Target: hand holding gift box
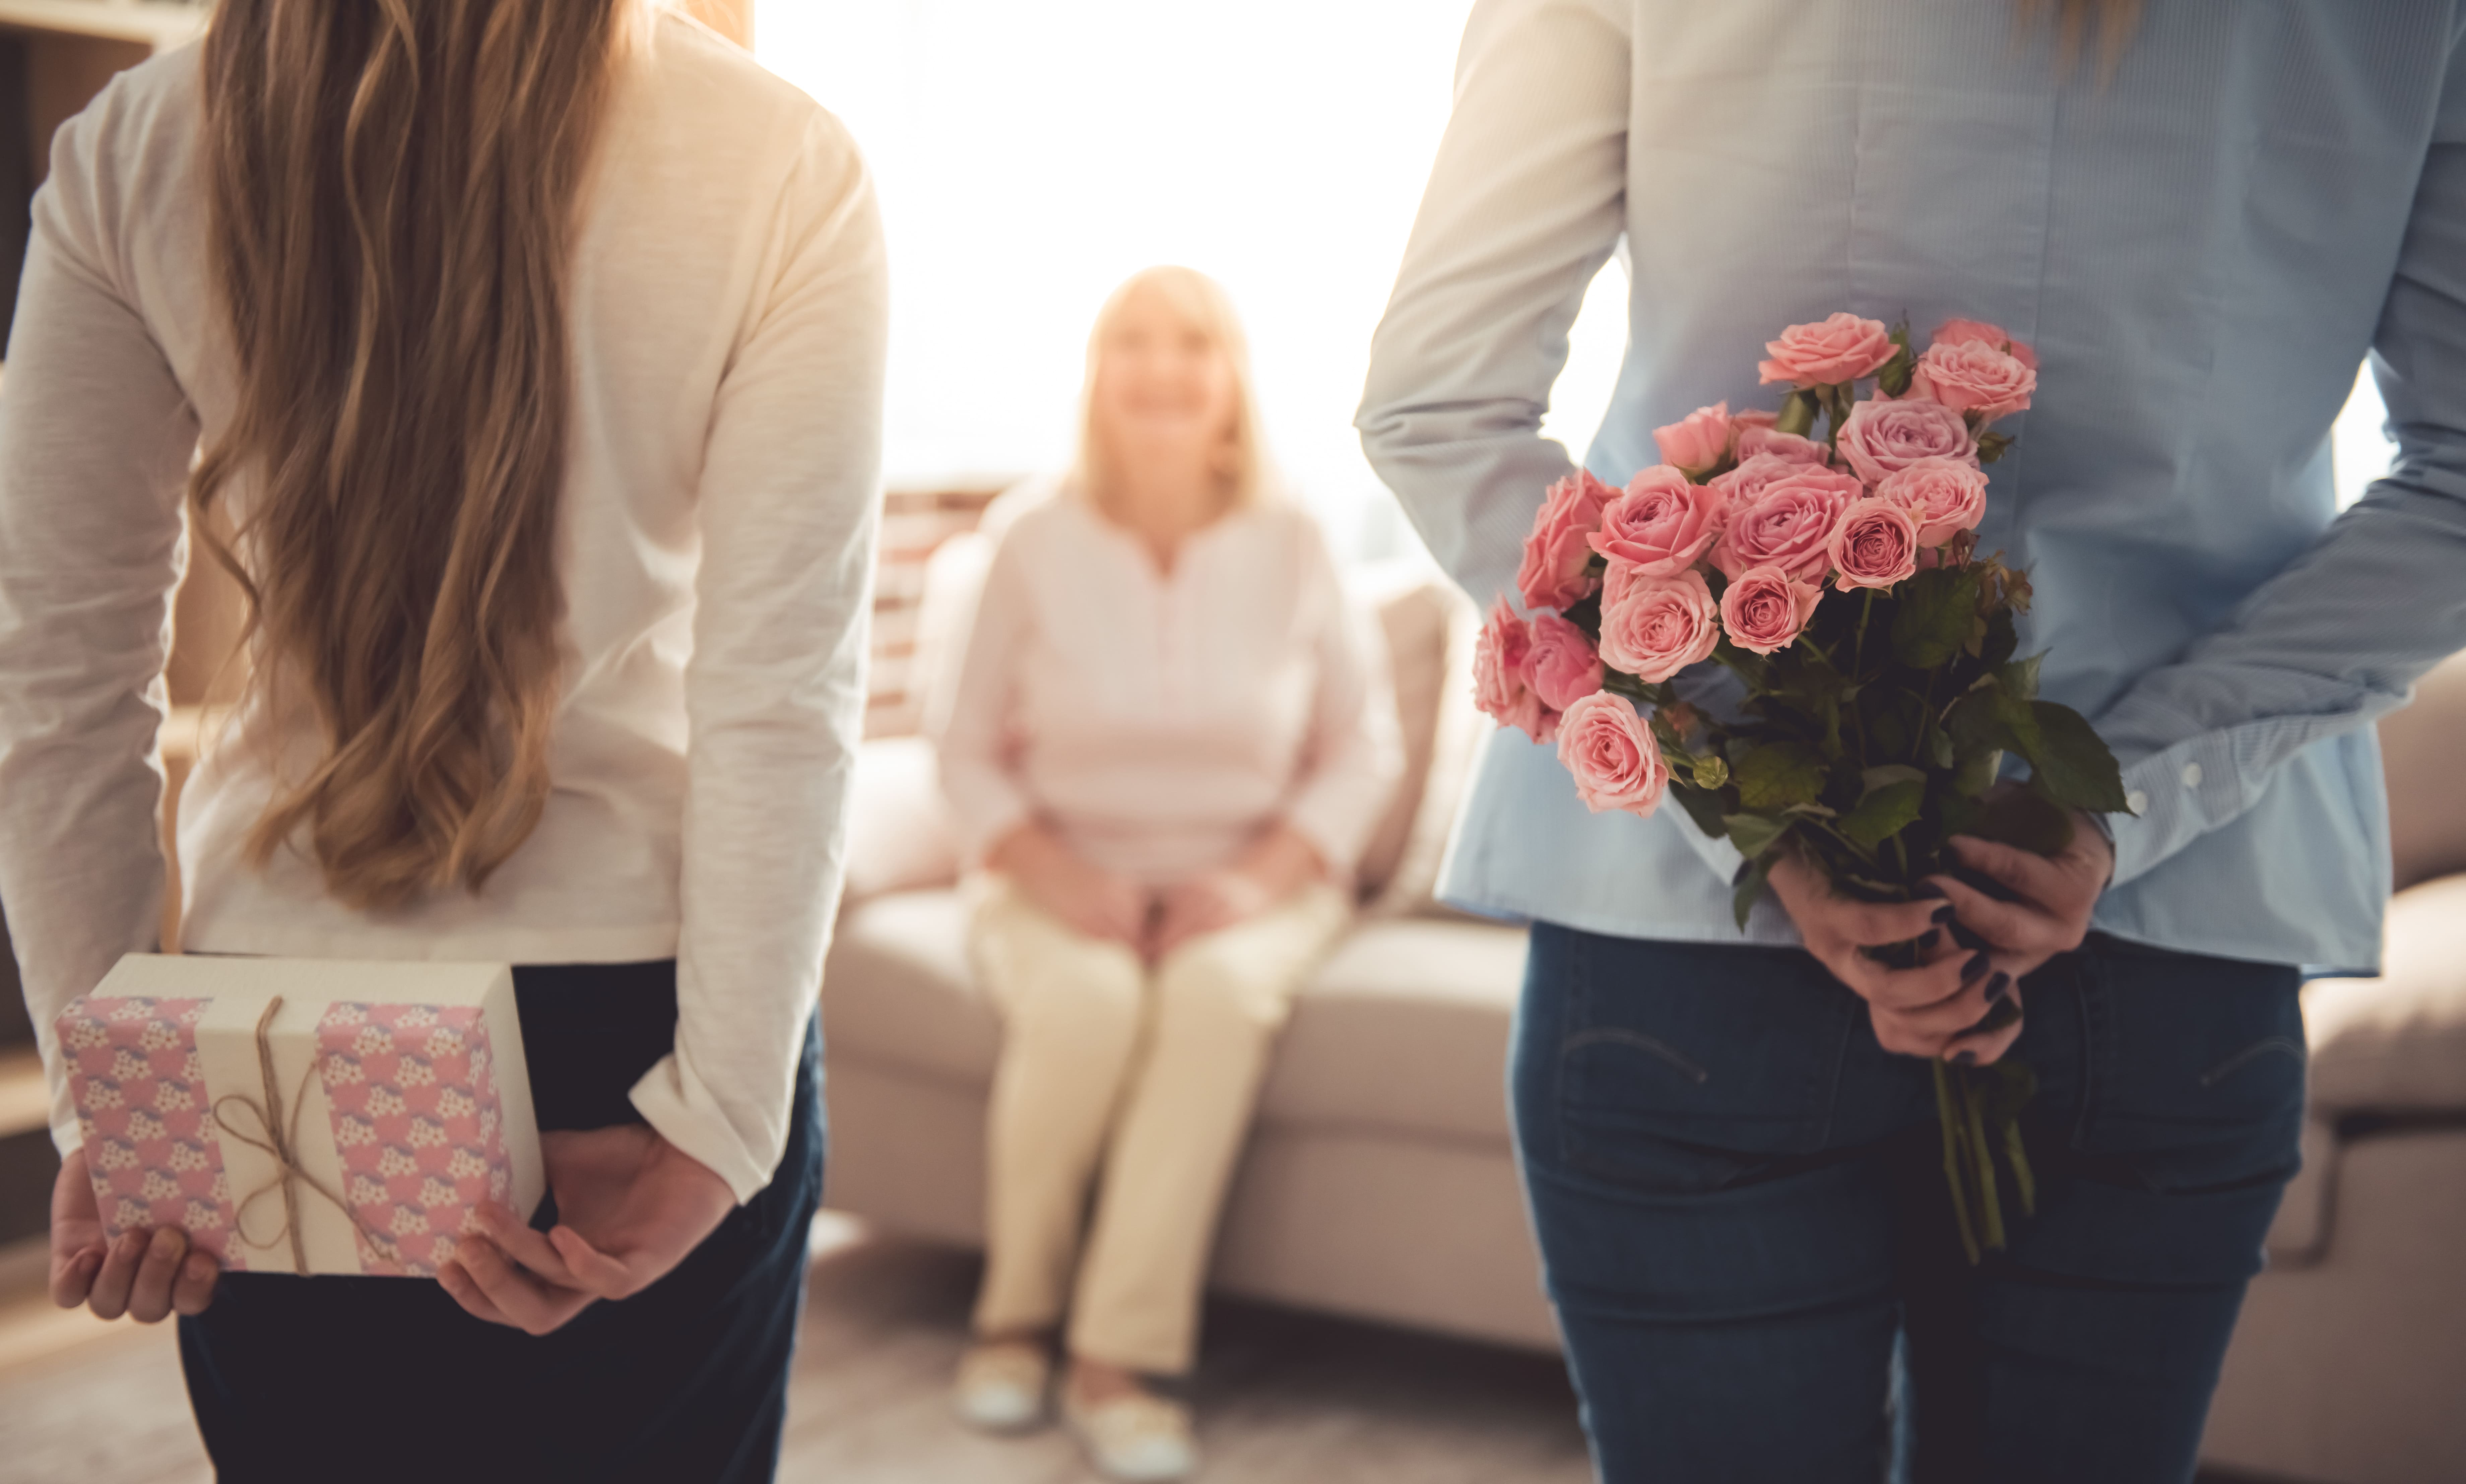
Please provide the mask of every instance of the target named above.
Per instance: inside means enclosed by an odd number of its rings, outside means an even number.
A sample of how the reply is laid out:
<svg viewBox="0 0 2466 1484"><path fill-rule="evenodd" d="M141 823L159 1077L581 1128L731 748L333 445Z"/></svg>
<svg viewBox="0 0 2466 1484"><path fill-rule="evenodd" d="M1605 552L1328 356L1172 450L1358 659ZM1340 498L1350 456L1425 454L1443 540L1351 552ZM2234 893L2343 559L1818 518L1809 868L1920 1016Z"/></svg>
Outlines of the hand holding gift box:
<svg viewBox="0 0 2466 1484"><path fill-rule="evenodd" d="M480 1203L494 1202L527 1219L545 1186L509 969L495 965L129 956L56 1022L107 1240L130 1230L177 1225L228 1270L433 1276L478 1223Z"/></svg>

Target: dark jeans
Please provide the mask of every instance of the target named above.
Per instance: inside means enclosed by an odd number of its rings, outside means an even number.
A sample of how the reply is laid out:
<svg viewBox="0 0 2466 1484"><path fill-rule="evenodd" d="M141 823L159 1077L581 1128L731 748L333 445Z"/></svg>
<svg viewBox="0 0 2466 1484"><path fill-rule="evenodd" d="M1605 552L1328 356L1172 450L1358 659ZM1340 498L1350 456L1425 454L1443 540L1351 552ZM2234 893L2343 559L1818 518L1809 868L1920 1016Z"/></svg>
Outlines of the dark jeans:
<svg viewBox="0 0 2466 1484"><path fill-rule="evenodd" d="M1881 1050L1862 1002L1802 950L1636 941L1536 925L1513 1054L1513 1105L1526 1186L1598 1469L1603 1480L1814 1484L1892 1477L2002 1484L2187 1480L2224 1352L2283 1186L2295 1172L2305 1073L2296 970L2161 953L2099 937L2025 979L2026 1028L2014 1050L2042 1079L2023 1124L2040 1192L2036 1217L2019 1221L2009 1251L1967 1267L1945 1189L1930 1064Z"/></svg>
<svg viewBox="0 0 2466 1484"><path fill-rule="evenodd" d="M818 1027L808 1025L787 1150L770 1187L734 1212L671 1273L629 1300L595 1303L552 1335L537 1338L471 1317L436 1282L409 1278L226 1274L207 1314L180 1321L182 1357L192 1405L219 1478L232 1484L298 1480L616 1481L765 1481L775 1472L812 1219L818 1203L823 1160ZM674 963L517 968L517 996L536 1114L543 1132L639 1122L626 1094L635 1081L673 1046L676 1020ZM553 1225L553 1199L546 1199L533 1225Z"/></svg>

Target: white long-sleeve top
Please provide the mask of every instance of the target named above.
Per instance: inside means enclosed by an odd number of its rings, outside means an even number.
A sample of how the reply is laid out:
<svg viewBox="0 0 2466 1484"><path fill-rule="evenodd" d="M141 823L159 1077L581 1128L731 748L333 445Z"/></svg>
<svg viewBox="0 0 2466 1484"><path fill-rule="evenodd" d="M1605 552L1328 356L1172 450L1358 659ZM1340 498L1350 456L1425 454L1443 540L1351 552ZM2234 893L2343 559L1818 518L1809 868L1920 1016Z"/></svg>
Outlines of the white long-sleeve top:
<svg viewBox="0 0 2466 1484"><path fill-rule="evenodd" d="M252 868L242 849L272 791L265 755L317 746L253 710L239 716L185 786L178 821L188 949L270 956L572 963L678 959L677 1046L632 1091L648 1124L748 1198L766 1185L784 1147L796 1068L841 882L843 798L860 731L874 538L886 294L881 232L866 169L846 131L817 104L695 23L666 16L613 97L577 240L571 299L572 405L559 563L567 607L549 802L536 830L480 893L443 892L402 911L371 915L334 902L303 849ZM198 55L191 48L126 72L58 135L35 218L0 413L0 886L53 1086L53 1135L64 1153L78 1143L50 1023L122 955L154 943L164 880L156 835L168 598L184 565L181 492L193 449L233 416L228 340L209 294Z"/></svg>
<svg viewBox="0 0 2466 1484"><path fill-rule="evenodd" d="M1334 875L1346 877L1393 792L1401 758L1383 656L1367 618L1348 600L1315 523L1302 509L1272 500L1239 507L1186 538L1169 572L1081 493L1066 487L1020 516L998 538L953 686L934 719L943 789L963 842L979 854L1026 820L1042 821L1086 860L1155 886L1227 864L1266 826L1286 821L1311 843Z"/></svg>

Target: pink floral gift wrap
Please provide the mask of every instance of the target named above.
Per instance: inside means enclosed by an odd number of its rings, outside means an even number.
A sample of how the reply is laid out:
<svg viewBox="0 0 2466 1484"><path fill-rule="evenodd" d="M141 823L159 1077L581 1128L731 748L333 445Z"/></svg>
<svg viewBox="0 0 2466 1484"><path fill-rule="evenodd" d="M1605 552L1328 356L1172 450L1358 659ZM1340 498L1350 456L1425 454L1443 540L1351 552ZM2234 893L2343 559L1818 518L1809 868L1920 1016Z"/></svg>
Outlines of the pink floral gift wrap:
<svg viewBox="0 0 2466 1484"><path fill-rule="evenodd" d="M504 965L354 962L131 956L56 1021L101 1215L109 1233L176 1225L231 1270L433 1276L488 1199L528 1215L544 1186L510 973Z"/></svg>

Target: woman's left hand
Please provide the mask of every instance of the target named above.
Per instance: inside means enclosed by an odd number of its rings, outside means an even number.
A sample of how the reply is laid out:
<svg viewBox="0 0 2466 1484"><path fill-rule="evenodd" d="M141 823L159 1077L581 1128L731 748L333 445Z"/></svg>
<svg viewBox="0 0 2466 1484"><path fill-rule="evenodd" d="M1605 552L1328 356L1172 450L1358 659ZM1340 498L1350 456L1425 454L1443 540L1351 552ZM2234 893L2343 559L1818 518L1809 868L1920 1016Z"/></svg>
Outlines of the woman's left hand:
<svg viewBox="0 0 2466 1484"><path fill-rule="evenodd" d="M1157 908L1143 945L1144 956L1153 964L1190 940L1260 915L1309 883L1326 878L1327 867L1315 845L1292 825L1278 821L1254 842L1231 866L1197 874L1164 888L1157 896Z"/></svg>
<svg viewBox="0 0 2466 1484"><path fill-rule="evenodd" d="M529 1228L508 1208L488 1202L479 1208L483 1233L463 1237L455 1258L440 1267L438 1279L460 1305L480 1318L543 1336L560 1327L595 1300L628 1298L671 1271L716 1228L737 1203L722 1178L642 1124L540 1135L547 1179L557 1204L560 1223L546 1234Z"/></svg>
<svg viewBox="0 0 2466 1484"><path fill-rule="evenodd" d="M1225 929L1265 912L1277 900L1265 883L1239 867L1201 872L1161 890L1144 952L1150 962L1159 961L1178 947L1201 935Z"/></svg>

